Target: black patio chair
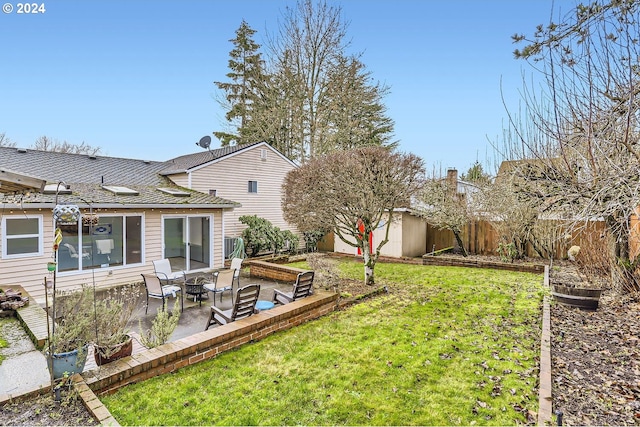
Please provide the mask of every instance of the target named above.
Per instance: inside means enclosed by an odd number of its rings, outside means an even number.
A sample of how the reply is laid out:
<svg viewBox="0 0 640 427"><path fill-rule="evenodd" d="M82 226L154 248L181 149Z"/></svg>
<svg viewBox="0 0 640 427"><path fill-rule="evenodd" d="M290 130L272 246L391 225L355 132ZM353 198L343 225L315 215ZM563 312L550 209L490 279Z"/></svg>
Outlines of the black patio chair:
<svg viewBox="0 0 640 427"><path fill-rule="evenodd" d="M260 285L256 284L251 284L238 289L237 292L234 305L230 310L222 310L212 305L211 308L211 313L205 329L205 332L211 325L224 325L240 319L248 317L254 314L256 302L257 302L260 291Z"/></svg>
<svg viewBox="0 0 640 427"><path fill-rule="evenodd" d="M296 283L294 283L292 292L285 292L275 289L274 290L273 303L286 304L306 297L312 294L312 291L314 275L314 271L305 271L297 275Z"/></svg>

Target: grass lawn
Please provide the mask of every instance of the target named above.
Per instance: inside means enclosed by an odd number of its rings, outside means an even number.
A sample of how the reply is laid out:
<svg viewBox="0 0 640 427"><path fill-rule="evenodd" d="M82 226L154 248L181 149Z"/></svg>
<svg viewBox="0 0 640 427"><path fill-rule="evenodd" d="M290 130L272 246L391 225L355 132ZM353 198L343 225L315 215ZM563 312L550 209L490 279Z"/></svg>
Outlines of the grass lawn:
<svg viewBox="0 0 640 427"><path fill-rule="evenodd" d="M122 425L508 425L526 423L527 410L537 411L537 381L542 292L542 276L493 270L397 264L377 264L376 281L389 287L389 293L221 355L214 359L128 387L101 399ZM363 266L354 262L342 262L341 269L345 276L362 278Z"/></svg>
<svg viewBox="0 0 640 427"><path fill-rule="evenodd" d="M8 343L4 337L2 335L2 329L5 327L3 326L14 319L10 318L0 318L0 349L2 349L8 347ZM0 365L5 358L5 356L4 355L0 354Z"/></svg>

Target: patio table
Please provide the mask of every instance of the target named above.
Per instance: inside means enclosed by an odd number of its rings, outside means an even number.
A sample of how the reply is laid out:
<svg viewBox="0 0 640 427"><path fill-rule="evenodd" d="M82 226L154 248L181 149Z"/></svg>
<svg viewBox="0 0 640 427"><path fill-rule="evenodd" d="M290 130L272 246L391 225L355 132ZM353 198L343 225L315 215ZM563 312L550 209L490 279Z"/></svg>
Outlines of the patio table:
<svg viewBox="0 0 640 427"><path fill-rule="evenodd" d="M274 308L275 304L273 302L265 300L258 300L256 303L255 307L255 311L258 312L265 310L268 310Z"/></svg>
<svg viewBox="0 0 640 427"><path fill-rule="evenodd" d="M201 305L205 295L208 297L208 291L204 287L205 284L207 284L205 276L198 276L187 279L185 283L185 294L193 296L194 302L199 301L201 307Z"/></svg>

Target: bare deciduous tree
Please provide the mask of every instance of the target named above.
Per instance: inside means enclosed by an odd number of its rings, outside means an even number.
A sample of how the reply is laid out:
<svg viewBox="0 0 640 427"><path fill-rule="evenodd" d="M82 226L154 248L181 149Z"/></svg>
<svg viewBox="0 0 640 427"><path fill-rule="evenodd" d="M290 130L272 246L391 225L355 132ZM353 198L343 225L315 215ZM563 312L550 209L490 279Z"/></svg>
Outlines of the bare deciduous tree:
<svg viewBox="0 0 640 427"><path fill-rule="evenodd" d="M549 258L553 256L557 247L563 239L567 229L559 226L561 218L552 218L544 215L545 207L536 200L521 192L515 178L512 173L519 163L510 161L495 181L482 187L481 206L480 210L484 219L491 224L498 236L499 240L498 252L504 257L506 249L512 244L513 251L512 255L505 258L525 258L529 244L541 258Z"/></svg>
<svg viewBox="0 0 640 427"><path fill-rule="evenodd" d="M87 144L84 141L80 144L72 144L65 141L60 142L59 140L53 139L46 136L40 136L33 144L32 148L37 150L46 151L75 154L79 154L96 155L100 153L101 149L100 147L94 147Z"/></svg>
<svg viewBox="0 0 640 427"><path fill-rule="evenodd" d="M513 172L521 178L517 181L521 192L545 205L546 211L572 215L576 223L603 217L614 243L615 263L614 278L623 290L638 289L638 280L634 273L639 259L631 257L629 243L630 221L640 203L640 132L638 119L640 112L640 78L637 73L640 54L640 29L639 16L640 2L628 0L612 0L605 4L579 4L558 22L539 27L531 40L517 34L513 40L528 43L523 49L515 52L515 56L535 61L535 70L541 71L545 83L543 93L534 95L531 89L523 91L526 110L525 129L518 128L517 141L511 141L511 157L536 159Z"/></svg>
<svg viewBox="0 0 640 427"><path fill-rule="evenodd" d="M282 204L285 219L296 226L300 231L315 230L333 230L340 239L350 245L355 245L361 249L364 259L365 284L374 285L374 270L382 246L387 243L394 208L408 207L411 199L422 187L424 180L423 160L412 154L404 154L377 146L369 146L317 156L300 167L288 173L285 179ZM385 227L385 236L375 249L371 248L368 236L382 225Z"/></svg>
<svg viewBox="0 0 640 427"><path fill-rule="evenodd" d="M0 147L16 147L17 144L16 143L12 141L7 137L5 132L1 132L3 133L0 133Z"/></svg>
<svg viewBox="0 0 640 427"><path fill-rule="evenodd" d="M453 180L437 176L433 176L432 178L426 181L423 189L417 198L422 208L417 210L418 214L423 217L432 225L442 230L447 229L453 232L454 236L459 247L465 257L468 255L467 251L463 242L461 233L463 229L468 223L474 219L475 213L474 207L466 195L457 191L457 180Z"/></svg>

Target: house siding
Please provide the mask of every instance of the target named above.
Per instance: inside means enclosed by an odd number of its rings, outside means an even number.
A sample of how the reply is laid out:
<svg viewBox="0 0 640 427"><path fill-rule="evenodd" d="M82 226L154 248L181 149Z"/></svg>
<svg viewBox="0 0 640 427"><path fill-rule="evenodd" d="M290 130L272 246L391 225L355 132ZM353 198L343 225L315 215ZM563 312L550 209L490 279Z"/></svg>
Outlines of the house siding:
<svg viewBox="0 0 640 427"><path fill-rule="evenodd" d="M393 221L390 227L389 234L389 240L381 249L380 255L391 257L412 257L421 256L425 253L426 243L426 232L427 226L425 221L407 212L395 212L393 215ZM340 253L353 254L357 254L357 248L349 245L344 242L339 238L335 238L334 251ZM373 234L373 248L377 247L384 238L386 229L386 221L384 225L375 230Z"/></svg>
<svg viewBox="0 0 640 427"><path fill-rule="evenodd" d="M213 215L213 268L222 268L224 260L222 255L223 239L223 222L221 209L150 209L144 210L112 209L101 209L99 215L116 215L135 214L143 216L143 239L144 243L143 262L138 264L100 268L78 272L68 272L58 273L56 279L56 289L61 291L77 289L84 284L94 285L98 288L105 288L128 283L141 282L141 273L154 273L152 261L162 257L162 219L164 215ZM10 259L2 259L0 263L0 286L4 288L20 285L40 304L44 304L45 298L44 280L54 277L47 270L47 262L52 260L53 252L53 236L54 232L52 214L43 210L25 210L19 212L25 215L43 215L43 254L38 256Z"/></svg>
<svg viewBox="0 0 640 427"><path fill-rule="evenodd" d="M423 219L404 212L403 217L402 229L400 231L402 234L402 256L413 257L418 257L424 255L426 251L427 224Z"/></svg>
<svg viewBox="0 0 640 427"><path fill-rule="evenodd" d="M246 225L240 223L239 218L244 215L255 215L268 220L274 225L283 230L297 231L293 226L288 224L284 219L281 205L282 195L282 184L287 173L295 167L267 145L257 145L243 152L239 152L197 169L190 173L190 177L185 174L173 175L169 177L177 184L208 194L210 190L216 190L216 196L230 199L243 205L224 212L224 231L226 237L239 237ZM258 181L258 193L248 193L248 181ZM261 150L266 150L267 154L266 159L261 159Z"/></svg>

